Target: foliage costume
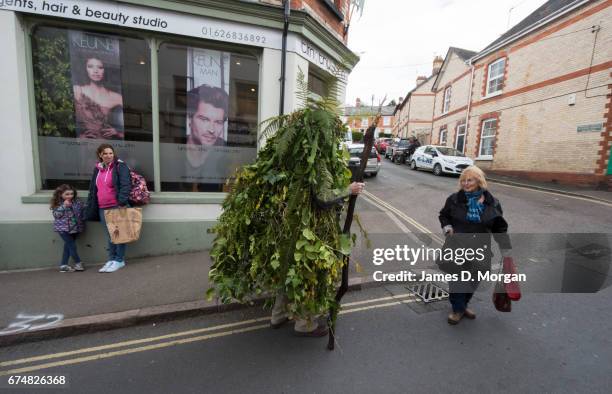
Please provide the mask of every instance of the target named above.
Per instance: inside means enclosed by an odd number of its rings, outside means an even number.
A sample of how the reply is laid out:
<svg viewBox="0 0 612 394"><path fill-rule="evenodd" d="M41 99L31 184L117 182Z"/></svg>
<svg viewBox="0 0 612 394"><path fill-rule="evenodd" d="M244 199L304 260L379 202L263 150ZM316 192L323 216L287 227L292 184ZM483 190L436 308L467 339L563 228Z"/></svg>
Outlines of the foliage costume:
<svg viewBox="0 0 612 394"><path fill-rule="evenodd" d="M269 120L263 135L267 136L276 131L267 141L266 146L260 151L254 164L245 166L237 172L234 186L223 205L223 212L214 231L216 235L211 253L213 264L209 276L214 287L208 290L209 298L216 293L224 303L234 299L244 303L262 294L269 296L268 306L279 293L286 299L288 312L296 318L306 318L322 314L330 310L339 310L335 298L336 287L342 271L343 255L349 255L351 242L349 235L343 235L339 223L339 214L352 176L346 165L348 154L339 147L346 129L335 112L336 103L327 99L316 101L302 94L305 106L296 112Z"/></svg>

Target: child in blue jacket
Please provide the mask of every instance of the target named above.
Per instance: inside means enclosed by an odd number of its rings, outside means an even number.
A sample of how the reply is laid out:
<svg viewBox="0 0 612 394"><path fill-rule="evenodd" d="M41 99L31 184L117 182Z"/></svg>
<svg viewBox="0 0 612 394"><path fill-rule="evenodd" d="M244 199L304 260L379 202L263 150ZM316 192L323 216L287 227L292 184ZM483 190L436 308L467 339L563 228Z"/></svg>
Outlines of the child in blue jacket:
<svg viewBox="0 0 612 394"><path fill-rule="evenodd" d="M77 191L71 186L66 184L62 184L55 190L50 206L54 219L54 229L60 236L64 242L63 254L60 266L60 272L65 272L84 271L84 266L77 252L77 248L76 241L78 234L84 230L84 216L85 212L83 203L77 199ZM74 261L74 268L68 264L70 256Z"/></svg>

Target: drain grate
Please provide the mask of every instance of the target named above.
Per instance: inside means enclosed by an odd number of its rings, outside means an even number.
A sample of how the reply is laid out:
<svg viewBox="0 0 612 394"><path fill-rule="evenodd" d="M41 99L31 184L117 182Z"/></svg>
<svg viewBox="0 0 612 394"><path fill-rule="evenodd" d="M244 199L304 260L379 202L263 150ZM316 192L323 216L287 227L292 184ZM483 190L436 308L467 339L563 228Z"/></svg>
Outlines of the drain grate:
<svg viewBox="0 0 612 394"><path fill-rule="evenodd" d="M407 287L407 289L418 297L422 299L426 303L433 302L448 299L449 295L447 291L436 285L432 283L419 283Z"/></svg>

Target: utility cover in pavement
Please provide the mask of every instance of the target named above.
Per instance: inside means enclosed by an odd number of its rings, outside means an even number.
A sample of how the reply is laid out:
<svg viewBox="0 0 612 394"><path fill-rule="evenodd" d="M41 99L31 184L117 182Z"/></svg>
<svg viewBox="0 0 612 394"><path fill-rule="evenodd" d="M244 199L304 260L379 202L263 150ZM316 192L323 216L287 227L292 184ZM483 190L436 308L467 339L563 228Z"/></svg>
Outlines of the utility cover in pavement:
<svg viewBox="0 0 612 394"><path fill-rule="evenodd" d="M443 289L432 283L419 283L407 287L408 290L413 293L427 303L430 302L445 300L449 297L449 293Z"/></svg>

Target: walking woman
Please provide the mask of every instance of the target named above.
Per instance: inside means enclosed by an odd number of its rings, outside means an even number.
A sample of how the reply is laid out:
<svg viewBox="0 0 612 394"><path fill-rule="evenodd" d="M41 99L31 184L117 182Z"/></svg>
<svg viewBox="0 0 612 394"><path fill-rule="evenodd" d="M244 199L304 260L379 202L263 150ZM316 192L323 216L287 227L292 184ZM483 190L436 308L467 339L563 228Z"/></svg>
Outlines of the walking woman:
<svg viewBox="0 0 612 394"><path fill-rule="evenodd" d="M481 249L481 254L462 264L456 260L450 263L458 274L459 280L449 282L449 300L452 306L452 312L448 317L448 323L454 325L460 322L463 317L474 319L477 315L468 306L474 292L478 286L478 272L483 272L491 269L491 237L495 238L501 250L504 257L509 257L511 247L507 233L508 225L504 217L500 202L487 190L487 183L483 171L475 166L470 166L463 171L459 179L459 191L450 195L439 215L439 219L446 238L444 248L474 250ZM472 280L461 281L462 276L461 272L469 271Z"/></svg>
<svg viewBox="0 0 612 394"><path fill-rule="evenodd" d="M101 221L108 240L108 261L98 272L114 272L125 266L125 256L126 244L113 244L109 233L106 226L104 213L106 210L129 206L128 200L131 186L130 174L128 166L122 161L116 157L113 147L109 144L101 144L97 149L97 156L99 161L94 170L90 185L87 207L87 219L94 221Z"/></svg>

